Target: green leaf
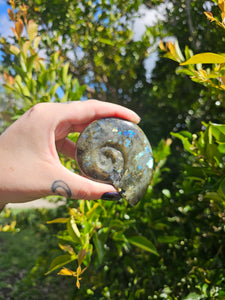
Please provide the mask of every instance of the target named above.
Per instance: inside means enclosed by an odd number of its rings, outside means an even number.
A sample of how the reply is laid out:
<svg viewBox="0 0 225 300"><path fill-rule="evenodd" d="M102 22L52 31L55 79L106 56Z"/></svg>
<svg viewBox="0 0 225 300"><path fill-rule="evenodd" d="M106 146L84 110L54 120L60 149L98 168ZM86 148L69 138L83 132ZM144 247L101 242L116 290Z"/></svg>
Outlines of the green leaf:
<svg viewBox="0 0 225 300"><path fill-rule="evenodd" d="M52 66L55 67L57 66L57 62L59 58L59 53L60 55L59 51L57 52L53 52L55 53L51 55L51 58Z"/></svg>
<svg viewBox="0 0 225 300"><path fill-rule="evenodd" d="M3 87L8 90L12 92L15 92L16 91L14 87L8 84L2 84Z"/></svg>
<svg viewBox="0 0 225 300"><path fill-rule="evenodd" d="M162 236L158 237L158 242L161 243L173 243L177 241L178 239L179 241L179 237L175 236Z"/></svg>
<svg viewBox="0 0 225 300"><path fill-rule="evenodd" d="M189 76L196 76L196 72L192 70L186 68L178 67L176 70L176 74L185 74Z"/></svg>
<svg viewBox="0 0 225 300"><path fill-rule="evenodd" d="M127 241L127 240L123 232L122 231L118 231L113 234L113 239L116 241L123 242Z"/></svg>
<svg viewBox="0 0 225 300"><path fill-rule="evenodd" d="M95 212L95 211L99 205L98 203L95 203L93 206L86 214L87 219L91 219L93 216Z"/></svg>
<svg viewBox="0 0 225 300"><path fill-rule="evenodd" d="M63 241L70 242L74 243L74 241L70 235L62 235L58 234L57 237L59 240Z"/></svg>
<svg viewBox="0 0 225 300"><path fill-rule="evenodd" d="M95 248L96 248L99 262L101 264L104 258L105 252L104 246L104 242L101 239L97 233L95 233L93 237L93 240Z"/></svg>
<svg viewBox="0 0 225 300"><path fill-rule="evenodd" d="M225 125L221 124L217 124L213 123L208 127L211 128L211 132L212 134L220 144L221 141L221 143L225 143Z"/></svg>
<svg viewBox="0 0 225 300"><path fill-rule="evenodd" d="M68 80L68 75L67 77L70 63L68 62L65 64L64 65L62 69L62 82L65 84L67 84Z"/></svg>
<svg viewBox="0 0 225 300"><path fill-rule="evenodd" d="M171 139L164 140L162 139L159 143L156 149L153 150L153 156L155 160L156 164L157 163L164 160L169 156L171 152L170 149L170 145L172 141Z"/></svg>
<svg viewBox="0 0 225 300"><path fill-rule="evenodd" d="M201 295L200 295L196 293L191 293L187 295L184 299L185 300L197 300L201 299Z"/></svg>
<svg viewBox="0 0 225 300"><path fill-rule="evenodd" d="M134 237L127 238L128 242L138 247L155 255L159 256L159 255L155 247L152 243L151 241L150 241L146 238L142 236L132 236Z"/></svg>
<svg viewBox="0 0 225 300"><path fill-rule="evenodd" d="M205 194L204 198L214 200L220 202L222 201L222 198L218 193L214 192L209 192Z"/></svg>
<svg viewBox="0 0 225 300"><path fill-rule="evenodd" d="M32 70L34 63L35 59L36 60L38 56L39 55L35 54L27 58L26 67L27 67L27 71L29 74Z"/></svg>
<svg viewBox="0 0 225 300"><path fill-rule="evenodd" d="M223 154L225 154L225 143L221 143L218 147L218 151Z"/></svg>
<svg viewBox="0 0 225 300"><path fill-rule="evenodd" d="M166 189L164 189L162 190L163 196L164 194L167 198L171 198L171 195L170 190Z"/></svg>
<svg viewBox="0 0 225 300"><path fill-rule="evenodd" d="M76 259L77 257L78 256L74 255L64 254L66 255L61 255L57 257L53 260L47 273L44 274L47 275L52 272L58 268L59 268Z"/></svg>
<svg viewBox="0 0 225 300"><path fill-rule="evenodd" d="M28 96L30 96L30 92L25 84L24 86L22 80L22 79L20 75L16 75L15 80L16 85L15 83L15 85L17 89L18 92L24 96L30 97Z"/></svg>
<svg viewBox="0 0 225 300"><path fill-rule="evenodd" d="M179 134L180 134L185 137L186 137L190 140L192 140L192 133L188 131L180 131Z"/></svg>
<svg viewBox="0 0 225 300"><path fill-rule="evenodd" d="M218 193L221 197L225 199L225 177L220 184L218 191Z"/></svg>
<svg viewBox="0 0 225 300"><path fill-rule="evenodd" d="M101 43L113 46L114 44L115 43L111 40L103 38L100 38L99 41Z"/></svg>
<svg viewBox="0 0 225 300"><path fill-rule="evenodd" d="M207 52L205 53L197 54L193 56L188 60L185 62L180 64L180 65L197 64L201 63L202 64L218 64L225 63L225 56L213 53Z"/></svg>
<svg viewBox="0 0 225 300"><path fill-rule="evenodd" d="M110 228L112 228L118 230L122 230L124 227L124 223L121 221L117 219L113 220L111 220L110 224Z"/></svg>
<svg viewBox="0 0 225 300"><path fill-rule="evenodd" d="M56 78L56 70L55 69L51 69L50 71L49 69L49 78L52 83L54 83ZM59 85L58 82L57 84Z"/></svg>
<svg viewBox="0 0 225 300"><path fill-rule="evenodd" d="M58 88L60 87L60 84L56 83L57 84L53 85L49 91L49 95L52 97L54 97Z"/></svg>
<svg viewBox="0 0 225 300"><path fill-rule="evenodd" d="M202 179L205 178L206 175L204 169L201 167L195 167L191 165L185 165L185 169L187 173L188 177L193 177Z"/></svg>
<svg viewBox="0 0 225 300"><path fill-rule="evenodd" d="M172 131L171 135L180 139L182 142L185 149L186 150L192 154L195 155L195 152L193 150L193 146L188 140L188 138L179 133L173 133Z"/></svg>
<svg viewBox="0 0 225 300"><path fill-rule="evenodd" d="M190 59L193 55L193 51L190 49L189 48L186 44L185 49L185 55L186 59Z"/></svg>
<svg viewBox="0 0 225 300"><path fill-rule="evenodd" d="M14 63L13 64L12 63L13 67L17 73L18 74L23 78L27 77L26 76L26 72L22 71L24 70L18 66Z"/></svg>
<svg viewBox="0 0 225 300"><path fill-rule="evenodd" d="M37 89L37 81L35 79L31 78L24 78L25 82L26 83L28 88L32 95L32 97L36 97L33 95L36 95Z"/></svg>

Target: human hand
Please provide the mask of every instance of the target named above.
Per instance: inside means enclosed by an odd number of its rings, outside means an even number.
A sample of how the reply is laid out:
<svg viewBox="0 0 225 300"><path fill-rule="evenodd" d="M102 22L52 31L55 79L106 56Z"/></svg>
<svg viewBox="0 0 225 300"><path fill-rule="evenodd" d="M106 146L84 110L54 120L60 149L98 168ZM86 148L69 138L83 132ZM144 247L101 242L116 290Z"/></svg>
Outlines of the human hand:
<svg viewBox="0 0 225 300"><path fill-rule="evenodd" d="M58 152L75 159L75 144L66 137L71 132L81 132L88 124L96 119L107 117L116 117L126 119L138 124L140 119L134 112L124 107L115 104L103 102L95 100L89 100L85 101L76 101L68 103L39 103L29 110L8 128L0 137L0 207L10 202L25 202L49 195L60 195L75 199L82 199L93 200L102 198L102 195L106 193L105 198L117 198L118 194L112 185L105 184L96 182L74 173L65 168L60 162Z"/></svg>

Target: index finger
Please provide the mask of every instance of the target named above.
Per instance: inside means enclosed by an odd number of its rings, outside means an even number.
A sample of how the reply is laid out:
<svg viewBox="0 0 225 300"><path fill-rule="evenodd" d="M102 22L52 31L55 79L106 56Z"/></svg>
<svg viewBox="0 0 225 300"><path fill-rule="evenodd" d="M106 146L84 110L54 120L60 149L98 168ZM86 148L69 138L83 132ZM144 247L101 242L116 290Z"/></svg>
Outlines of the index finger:
<svg viewBox="0 0 225 300"><path fill-rule="evenodd" d="M125 119L131 121L135 123L140 123L140 117L133 111L123 106L107 102L100 101L96 100L87 100L85 101L78 101L72 102L67 105L65 105L64 109L60 108L60 112L61 112L60 116L61 120L67 121L72 125L76 125L87 124L97 119L108 117L115 117Z"/></svg>

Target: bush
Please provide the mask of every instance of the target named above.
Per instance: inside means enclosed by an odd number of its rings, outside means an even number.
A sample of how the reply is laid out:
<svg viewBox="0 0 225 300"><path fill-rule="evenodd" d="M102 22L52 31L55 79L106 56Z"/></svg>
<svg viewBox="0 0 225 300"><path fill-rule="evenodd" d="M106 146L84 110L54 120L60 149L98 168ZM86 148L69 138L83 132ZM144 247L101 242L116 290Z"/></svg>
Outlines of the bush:
<svg viewBox="0 0 225 300"><path fill-rule="evenodd" d="M116 203L80 200L76 202L67 199L66 205L51 215L41 214L37 232L43 227L49 241L42 245L36 266L27 278L31 279L34 274L54 273L71 277L67 281L57 278L57 282L66 283L60 288L66 290L67 299L176 299L221 299L225 297L224 245L225 217L224 213L225 195L224 148L225 142L224 107L224 54L208 53L194 55L188 46L183 54L178 44L169 42L165 44L161 42L160 47L163 55L174 60L180 64L172 81L169 73L166 77L166 91L176 94L176 87L182 90L181 82L188 75L195 82L204 86L190 92L196 97L190 105L190 116L185 119L186 125L178 123L170 137L162 140L154 147L155 166L152 181L142 201L134 209L122 200ZM12 108L13 118L17 118L35 103L46 101L69 101L85 97L89 92L84 85L80 85L63 48L56 52L54 46L59 44L55 37L48 37L43 28L40 36L37 21L28 18L28 7L23 5L8 11L14 26L13 30L15 42L10 43L2 38L2 46L5 54L4 87L11 97L17 100ZM96 41L100 39L106 54L113 47L119 62L112 73L113 64L107 69L107 58L102 50L94 56L96 80L95 85L99 91L114 91L115 85L119 91L118 78L122 79L126 73L132 75L132 80L124 83L122 94L128 97L141 91L136 87L132 92L128 83L134 83L141 71L137 65L144 60L143 47L150 45L147 41L150 35L154 38L159 34L148 29L139 43L130 42L127 35L130 31L121 32L118 39L112 42L107 38L103 39L99 32L103 31L105 35L113 34L106 23L106 29L96 29ZM32 213L22 220L19 213L15 218L17 223L2 227L3 231L19 229L23 220L31 227ZM89 40L83 27L77 20L76 27L80 34L81 43L90 58ZM141 94L143 102L136 107L143 106L149 119L148 111L150 99L145 83ZM175 113L182 118L188 105L186 101L183 109L179 115L181 104L176 100L173 107ZM115 77L112 86L100 84L104 74ZM62 162L68 169L77 170L75 162L61 157ZM60 23L59 29L55 20L52 16L53 29L65 36L64 26ZM198 132L190 132L191 122L195 117L200 125ZM129 69L129 62L134 52L140 55L141 62L137 58L133 67ZM162 105L160 120L168 124L162 108L167 106L163 98L157 109ZM224 23L210 13L206 13L207 17L222 27ZM40 50L52 51L50 58L41 59ZM223 20L225 12L225 0L218 1ZM132 46L127 53L126 60L122 61L121 46L124 52L129 46L129 41ZM126 16L138 9L139 1L136 8L129 6L126 11ZM159 89L154 78L152 92L156 96ZM84 4L89 16L91 12L89 5L94 5L91 0ZM163 122L163 129L158 131L163 134L169 130ZM92 42L95 32L89 23ZM39 2L36 16L43 8ZM74 15L79 15L82 8L78 7ZM185 125L185 130L179 131L179 125ZM66 281L74 287L68 290ZM104 24L105 16L98 19ZM115 9L125 9L122 4ZM64 7L70 14L72 8ZM217 120L207 120L210 115ZM72 140L76 140L77 135L71 135ZM51 45L50 49L45 49L46 44ZM144 124L148 130L148 119ZM29 12L35 16L35 9ZM200 117L206 116L205 123ZM80 77L89 76L87 72ZM213 112L207 113L212 106ZM198 7L194 0L193 7ZM27 35L21 33L26 29ZM217 115L219 106L221 114ZM51 13L48 6L47 14ZM156 0L153 5L159 5ZM103 11L107 15L107 8ZM65 24L70 23L67 18ZM156 125L160 127L160 121Z"/></svg>

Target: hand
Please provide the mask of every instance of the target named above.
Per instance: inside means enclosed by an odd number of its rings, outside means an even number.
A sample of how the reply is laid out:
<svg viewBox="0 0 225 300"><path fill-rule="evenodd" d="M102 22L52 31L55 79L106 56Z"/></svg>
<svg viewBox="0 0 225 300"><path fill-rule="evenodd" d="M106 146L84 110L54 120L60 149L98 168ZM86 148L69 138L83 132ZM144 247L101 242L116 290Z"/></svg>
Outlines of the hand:
<svg viewBox="0 0 225 300"><path fill-rule="evenodd" d="M103 194L115 196L118 195L115 190L111 185L95 182L72 172L67 169L61 164L58 156L58 152L75 159L75 145L71 140L67 139L67 135L71 132L81 132L88 124L96 119L107 117L117 117L129 120L138 123L140 119L134 112L124 107L114 104L92 100L78 101L68 103L41 103L36 105L28 111L9 127L0 137L0 207L10 202L25 202L49 195L59 194L74 199L97 199L101 198Z"/></svg>

